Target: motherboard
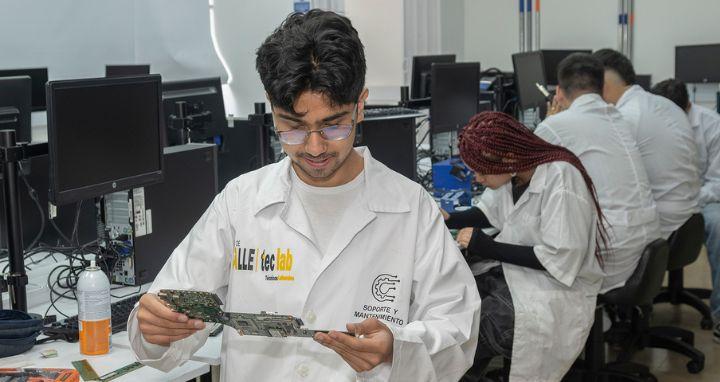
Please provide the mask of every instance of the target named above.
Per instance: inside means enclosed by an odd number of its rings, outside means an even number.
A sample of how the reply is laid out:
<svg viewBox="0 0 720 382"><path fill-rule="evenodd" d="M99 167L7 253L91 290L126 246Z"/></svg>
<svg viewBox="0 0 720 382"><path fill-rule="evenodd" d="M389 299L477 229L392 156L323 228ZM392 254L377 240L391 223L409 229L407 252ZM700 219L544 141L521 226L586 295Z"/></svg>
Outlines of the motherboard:
<svg viewBox="0 0 720 382"><path fill-rule="evenodd" d="M224 312L221 307L222 302L216 294L208 292L163 289L158 292L158 297L168 305L172 310L184 314L193 319L199 319L205 322L211 322L220 323L232 327L241 335L276 337L313 337L316 331L303 328L304 323L300 318L289 315L281 315L264 312L258 314L250 313L240 313Z"/></svg>

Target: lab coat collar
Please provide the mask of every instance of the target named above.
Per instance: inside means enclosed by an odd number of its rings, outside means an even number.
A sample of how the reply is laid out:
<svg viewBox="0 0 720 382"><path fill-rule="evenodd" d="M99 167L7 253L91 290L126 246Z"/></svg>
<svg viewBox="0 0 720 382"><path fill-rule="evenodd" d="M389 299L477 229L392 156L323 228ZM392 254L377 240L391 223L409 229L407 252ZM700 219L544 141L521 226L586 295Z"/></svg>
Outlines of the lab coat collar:
<svg viewBox="0 0 720 382"><path fill-rule="evenodd" d="M640 92L644 92L645 91L641 86L637 85L632 86L626 90L620 98L615 106L616 108L620 108L623 104L627 102L638 93Z"/></svg>
<svg viewBox="0 0 720 382"><path fill-rule="evenodd" d="M539 194L543 191L546 180L547 166L550 164L544 164L537 166L528 186L527 190L523 193L515 204L513 209L516 210L524 204L529 198L529 194ZM512 201L512 185L510 182L505 185L505 189L508 194L508 196Z"/></svg>
<svg viewBox="0 0 720 382"><path fill-rule="evenodd" d="M584 94L576 98L571 104L568 110L576 110L581 108L584 106L599 102L606 104L600 95L596 93L587 93L589 94Z"/></svg>
<svg viewBox="0 0 720 382"><path fill-rule="evenodd" d="M365 189L364 197L367 210L374 212L401 213L410 212L410 206L406 196L402 191L395 174L384 165L372 157L370 150L366 147L356 147L356 151L363 156L364 163ZM258 195L254 210L255 215L269 206L278 203L286 203L290 200L291 182L291 175L290 171L294 171L292 167L290 158L286 157L280 162L273 165L277 168L268 172L269 177L261 181L260 189L262 190Z"/></svg>

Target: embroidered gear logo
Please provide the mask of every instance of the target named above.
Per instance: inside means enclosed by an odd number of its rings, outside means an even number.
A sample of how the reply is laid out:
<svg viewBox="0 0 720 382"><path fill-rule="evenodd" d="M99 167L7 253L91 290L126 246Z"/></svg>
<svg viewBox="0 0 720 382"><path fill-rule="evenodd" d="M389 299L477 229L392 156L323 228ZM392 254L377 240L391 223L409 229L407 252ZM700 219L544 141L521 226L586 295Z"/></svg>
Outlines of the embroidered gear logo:
<svg viewBox="0 0 720 382"><path fill-rule="evenodd" d="M374 298L379 302L394 302L397 296L398 287L400 282L396 275L385 274L381 274L376 277L372 284L371 291Z"/></svg>

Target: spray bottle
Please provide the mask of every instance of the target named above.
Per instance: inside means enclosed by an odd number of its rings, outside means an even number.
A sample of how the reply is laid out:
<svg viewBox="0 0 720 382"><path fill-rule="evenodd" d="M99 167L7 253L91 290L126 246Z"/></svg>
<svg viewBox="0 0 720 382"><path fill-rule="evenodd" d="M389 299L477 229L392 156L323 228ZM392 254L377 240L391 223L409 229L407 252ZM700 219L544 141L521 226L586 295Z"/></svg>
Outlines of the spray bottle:
<svg viewBox="0 0 720 382"><path fill-rule="evenodd" d="M104 272L97 266L95 260L91 260L90 266L85 269L78 278L77 287L78 315L80 352L85 355L100 355L108 353L111 345L111 316L110 283Z"/></svg>

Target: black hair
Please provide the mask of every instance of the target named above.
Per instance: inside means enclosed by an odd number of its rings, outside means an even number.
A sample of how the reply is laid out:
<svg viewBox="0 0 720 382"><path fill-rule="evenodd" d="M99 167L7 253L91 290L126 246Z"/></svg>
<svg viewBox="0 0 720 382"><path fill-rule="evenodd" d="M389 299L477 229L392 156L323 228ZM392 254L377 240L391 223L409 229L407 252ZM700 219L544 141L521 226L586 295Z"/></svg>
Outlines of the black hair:
<svg viewBox="0 0 720 382"><path fill-rule="evenodd" d="M314 9L304 14L300 13L290 14L272 34L268 36L257 51L256 68L272 105L293 112L293 105L300 94L308 90L323 94L333 106L348 104L357 102L364 88L365 82L366 64L363 46L356 31L348 18L329 11Z"/></svg>
<svg viewBox="0 0 720 382"><path fill-rule="evenodd" d="M690 102L686 84L682 81L670 78L672 79L667 79L658 83L652 87L651 92L669 99L679 106L682 110L686 110Z"/></svg>
<svg viewBox="0 0 720 382"><path fill-rule="evenodd" d="M604 79L604 66L598 59L587 53L573 53L565 58L559 63L557 76L560 87L571 96L580 91L592 92L593 93L602 94Z"/></svg>
<svg viewBox="0 0 720 382"><path fill-rule="evenodd" d="M611 49L601 49L593 53L593 56L599 59L607 70L611 70L617 73L626 85L634 85L636 82L636 75L632 63L626 56L619 52Z"/></svg>

